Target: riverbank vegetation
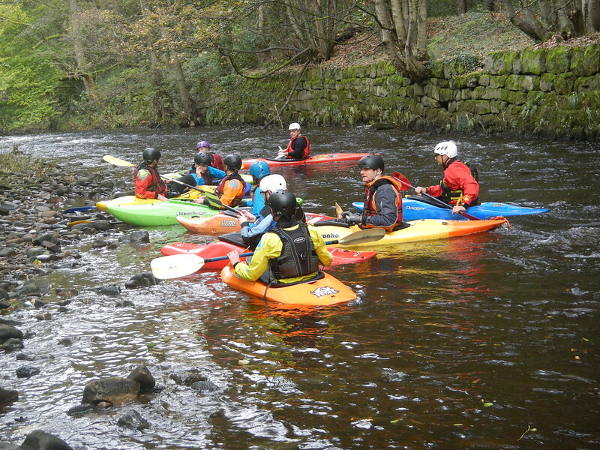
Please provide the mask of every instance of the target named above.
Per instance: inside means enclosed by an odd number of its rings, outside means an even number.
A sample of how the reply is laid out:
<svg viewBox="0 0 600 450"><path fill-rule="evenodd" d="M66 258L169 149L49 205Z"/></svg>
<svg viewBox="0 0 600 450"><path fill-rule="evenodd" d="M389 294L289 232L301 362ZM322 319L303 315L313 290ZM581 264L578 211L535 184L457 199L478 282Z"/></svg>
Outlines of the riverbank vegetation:
<svg viewBox="0 0 600 450"><path fill-rule="evenodd" d="M14 1L0 3L0 133L42 129L81 129L132 126L196 126L205 122L206 107L215 91L214 87L231 85L243 78L262 79L285 69L299 79L308 66L345 67L383 59L391 62L398 73L414 81L428 78L432 60L458 59L477 69L486 53L501 50L517 50L537 45L561 45L571 42L599 42L600 12L596 1L556 1L478 0L449 2L438 0L315 1L303 0L297 2L246 0L240 1L78 0ZM274 114L279 115L290 97L275 98Z"/></svg>

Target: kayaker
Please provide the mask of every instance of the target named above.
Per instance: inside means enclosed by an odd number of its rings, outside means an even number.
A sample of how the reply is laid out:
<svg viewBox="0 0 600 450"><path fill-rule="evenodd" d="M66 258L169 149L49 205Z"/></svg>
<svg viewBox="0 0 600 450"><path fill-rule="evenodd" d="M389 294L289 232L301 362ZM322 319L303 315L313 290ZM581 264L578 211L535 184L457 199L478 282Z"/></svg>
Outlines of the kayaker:
<svg viewBox="0 0 600 450"><path fill-rule="evenodd" d="M270 286L285 285L313 280L323 276L319 269L319 264L326 266L332 262L332 256L327 249L322 238L315 229L296 219L297 200L294 194L286 191L278 191L270 195L268 204L272 210L273 218L276 222L276 227L263 235L249 264L240 261L239 254L235 249L227 255L234 268L236 275L243 279L253 281L259 279Z"/></svg>
<svg viewBox="0 0 600 450"><path fill-rule="evenodd" d="M167 200L168 196L168 190L167 186L163 181L158 171L158 163L161 157L161 152L153 148L147 148L142 151L143 161L134 170L135 195L137 198L150 199Z"/></svg>
<svg viewBox="0 0 600 450"><path fill-rule="evenodd" d="M436 163L443 167L443 178L440 184L427 187L416 187L414 191L418 194L426 193L443 201L453 206L452 213L457 214L462 211L466 211L465 206L471 206L479 204L479 184L477 180L473 175L471 169L464 163L457 159L457 144L453 141L445 141L437 144L434 150Z"/></svg>
<svg viewBox="0 0 600 450"><path fill-rule="evenodd" d="M219 181L227 175L225 171L216 168L212 166L212 159L210 155L202 152L203 153L197 153L194 157L194 164L195 168L194 172L190 174L193 178L196 186L201 185L213 185L218 184Z"/></svg>
<svg viewBox="0 0 600 450"><path fill-rule="evenodd" d="M244 210L240 211L241 215L238 219L241 225L241 229L240 233L245 245L251 248L255 248L264 233L271 230L276 226L268 202L271 194L275 192L282 192L287 190L287 184L282 175L274 174L263 178L255 192L253 199L253 215ZM302 214L297 219L303 221L304 215L302 209L297 207L296 212ZM259 199L263 207L256 211L255 207Z"/></svg>
<svg viewBox="0 0 600 450"><path fill-rule="evenodd" d="M224 157L225 171L226 175L218 184L215 192L220 202L225 205L234 207L239 205L245 194L245 183L238 172L242 165L242 158L237 154L231 154ZM204 197L200 197L194 202L205 204L209 206L219 208L219 206L208 199Z"/></svg>
<svg viewBox="0 0 600 450"><path fill-rule="evenodd" d="M252 177L254 186L251 190L252 206L252 214L257 217L265 206L265 200L260 187L260 184L263 179L271 174L270 166L264 161L258 161L250 166L249 173Z"/></svg>
<svg viewBox="0 0 600 450"><path fill-rule="evenodd" d="M208 141L203 140L196 143L196 148L197 152L202 153L206 153L211 156L211 161L209 165L213 167L222 171L226 171L222 157L218 153L210 151L211 146Z"/></svg>
<svg viewBox="0 0 600 450"><path fill-rule="evenodd" d="M370 154L361 158L358 162L361 178L364 184L364 209L362 214L346 212L342 213L342 219L350 225L358 225L362 228L380 227L390 231L401 228L403 224L402 217L402 198L401 194L402 184L398 179L393 176L384 175L385 164L382 155Z"/></svg>
<svg viewBox="0 0 600 450"><path fill-rule="evenodd" d="M291 123L289 126L289 131L290 137L287 147L279 152L277 159L283 159L302 160L307 159L310 155L310 143L307 137L302 135L301 134L300 123Z"/></svg>

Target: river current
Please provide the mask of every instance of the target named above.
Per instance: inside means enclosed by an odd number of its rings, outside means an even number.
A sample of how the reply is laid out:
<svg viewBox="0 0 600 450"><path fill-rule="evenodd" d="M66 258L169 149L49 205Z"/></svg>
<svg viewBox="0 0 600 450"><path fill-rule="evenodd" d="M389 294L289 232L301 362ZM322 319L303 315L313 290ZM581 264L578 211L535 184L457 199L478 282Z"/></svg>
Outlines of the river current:
<svg viewBox="0 0 600 450"><path fill-rule="evenodd" d="M544 215L511 218L511 227L469 237L404 245L382 251L374 261L331 268L331 273L360 293L352 303L326 308L300 308L268 303L231 290L215 273L200 273L184 280L168 280L154 287L122 291L120 300L130 300L134 306L115 309L115 299L93 292L98 285L126 282L134 274L146 272L162 245L174 241L207 242L215 238L189 234L181 226L151 228L149 246L81 249L83 257L95 270L61 269L48 276L52 285L77 289L67 312L39 322L34 307L14 312L9 318L26 323L26 351L42 374L18 380L14 371L24 363L10 354L0 354L0 375L3 387L19 390L19 401L0 411L0 439L18 442L34 428L57 434L75 448L277 448L600 448L600 357L599 352L600 296L600 156L598 143L553 141L536 138L454 136L438 132L417 133L356 127L307 129L315 153L377 151L384 154L387 172L400 171L417 187L437 183L441 174L431 152L437 142L454 137L459 143L460 158L478 166L483 201L499 201L552 209ZM240 153L244 158L275 155L278 145L286 146L285 130L244 127L165 131L134 130L6 137L0 142L0 152L18 144L20 150L39 158L52 157L78 175L131 179L131 171L101 162L106 153L137 163L145 146L162 150L161 171L189 167L197 140L208 140L219 154ZM357 171L351 164L282 170L291 190L305 200L305 211L332 214L335 201L347 209L363 195ZM100 376L125 376L138 364L146 364L162 389L145 401L78 418L67 416L66 411L80 402L84 384ZM220 390L202 394L172 381L168 374L198 367ZM133 408L150 422L150 428L140 431L119 427L116 419ZM71 346L58 344L64 337L73 341Z"/></svg>

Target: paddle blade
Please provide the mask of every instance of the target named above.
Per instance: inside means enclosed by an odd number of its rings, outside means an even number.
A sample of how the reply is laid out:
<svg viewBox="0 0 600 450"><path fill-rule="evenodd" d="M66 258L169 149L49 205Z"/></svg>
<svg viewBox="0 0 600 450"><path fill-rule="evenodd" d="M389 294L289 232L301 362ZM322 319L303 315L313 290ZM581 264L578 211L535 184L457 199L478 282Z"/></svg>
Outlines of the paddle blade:
<svg viewBox="0 0 600 450"><path fill-rule="evenodd" d="M352 233L339 239L338 242L340 244L344 244L348 245L353 244L359 244L363 243L376 241L381 239L385 236L386 232L383 228L369 228Z"/></svg>
<svg viewBox="0 0 600 450"><path fill-rule="evenodd" d="M165 256L157 258L151 261L151 270L154 276L159 279L168 279L177 278L193 274L202 268L204 264L204 259L194 254L176 254L178 255Z"/></svg>
<svg viewBox="0 0 600 450"><path fill-rule="evenodd" d="M406 176L399 172L395 172L391 175L402 183L402 191L408 191L410 187L411 188L413 187L410 183L409 179Z"/></svg>
<svg viewBox="0 0 600 450"><path fill-rule="evenodd" d="M135 167L133 166L135 165L130 162L117 158L111 155L106 155L102 157L104 161L114 165L116 166L127 167Z"/></svg>
<svg viewBox="0 0 600 450"><path fill-rule="evenodd" d="M335 205L335 210L336 216L338 219L342 217L343 210L340 205L336 202Z"/></svg>

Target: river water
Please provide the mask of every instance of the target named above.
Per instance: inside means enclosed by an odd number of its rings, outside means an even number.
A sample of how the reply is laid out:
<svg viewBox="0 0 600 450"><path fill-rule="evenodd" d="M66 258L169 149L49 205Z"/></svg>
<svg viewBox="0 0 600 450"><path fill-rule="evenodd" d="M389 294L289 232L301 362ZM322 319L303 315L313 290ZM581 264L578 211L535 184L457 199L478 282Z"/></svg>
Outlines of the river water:
<svg viewBox="0 0 600 450"><path fill-rule="evenodd" d="M600 214L599 145L520 138L452 136L359 127L348 129L308 129L314 153L345 151L378 151L384 153L388 171L399 170L415 185L435 184L440 177L431 152L436 142L453 137L458 139L462 158L478 165L483 199L552 208L548 214L511 219L512 227L470 237L399 246L364 264L335 267L331 272L358 292L359 300L338 307L305 309L265 303L230 290L214 273L202 273L185 280L167 281L150 288L123 291L119 300L133 301L134 307L115 308L115 299L93 293L94 286L124 282L134 274L146 271L162 245L175 240L206 242L213 238L189 235L179 226L152 229L150 246L83 249L83 258L95 270L63 269L50 275L52 286L73 287L79 291L65 312L48 321L35 321L35 308L20 310L9 317L26 323L25 352L36 359L28 364L41 368L41 374L28 379L16 379L15 369L24 364L11 354L0 354L2 386L19 390L20 400L0 412L0 438L18 442L33 429L41 428L80 448L533 448L598 448L600 444L599 267ZM247 127L192 130L99 132L10 137L3 140L0 151L17 143L24 152L41 157L53 156L81 175L130 179L131 171L100 162L105 153L137 162L143 148L150 145L163 151L162 170L188 166L197 140L208 139L220 153L239 152L244 157L269 156L286 143L286 132ZM138 364L146 364L163 389L144 403L131 404L77 419L66 415L67 410L80 402L84 384L98 376L125 376ZM332 214L334 201L347 208L362 195L357 172L351 165L284 170L291 189L305 199L305 210ZM198 367L220 390L203 394L171 381L170 373ZM117 418L134 408L150 422L150 429L135 431L117 426ZM58 343L65 337L74 341L69 347Z"/></svg>

